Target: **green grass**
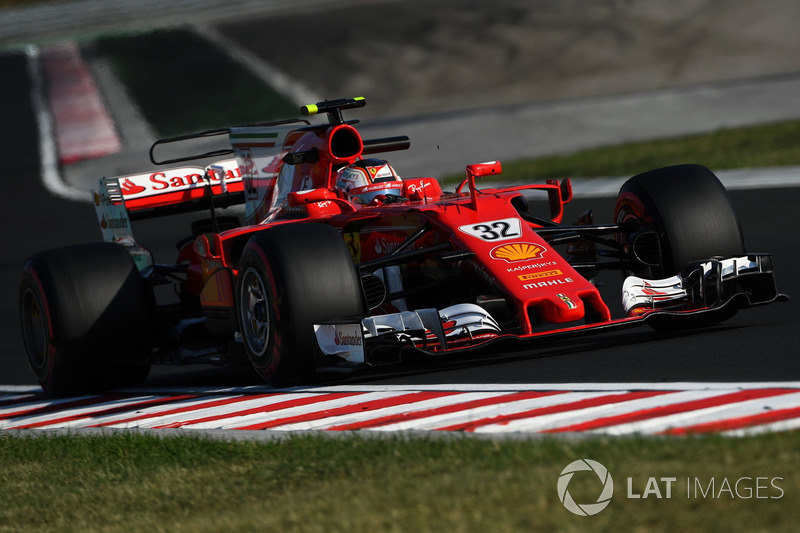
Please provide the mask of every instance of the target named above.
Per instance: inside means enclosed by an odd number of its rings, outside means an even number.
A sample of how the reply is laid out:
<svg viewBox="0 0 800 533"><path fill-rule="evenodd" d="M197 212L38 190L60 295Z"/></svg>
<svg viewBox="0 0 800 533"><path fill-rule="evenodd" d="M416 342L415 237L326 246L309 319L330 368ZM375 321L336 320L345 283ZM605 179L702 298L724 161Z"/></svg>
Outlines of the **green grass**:
<svg viewBox="0 0 800 533"><path fill-rule="evenodd" d="M611 176L630 176L652 169L682 163L694 163L701 164L714 170L795 165L800 164L800 119L784 122L737 128L723 129L710 133L601 147L560 155L503 162L503 173L494 179L506 181L539 181L549 178ZM463 175L452 175L444 180L449 183L457 182L463 179Z"/></svg>
<svg viewBox="0 0 800 533"><path fill-rule="evenodd" d="M96 49L110 60L117 74L130 91L148 121L161 136L170 136L235 125L249 124L296 116L298 112L297 106L265 84L247 69L234 62L221 50L199 35L188 30L172 29L139 34L104 37L95 41Z"/></svg>
<svg viewBox="0 0 800 533"><path fill-rule="evenodd" d="M791 531L800 517L800 507L795 505L800 483L794 471L800 462L800 431L748 438L701 437L677 438L612 438L509 440L498 441L468 438L379 438L300 436L273 442L229 442L187 437L158 438L131 434L102 438L71 436L20 438L0 435L0 531L532 531L572 530L667 531ZM614 497L609 507L596 516L581 517L570 514L557 499L556 482L563 467L580 458L591 458L607 466L615 481ZM773 487L760 493L768 498L686 497L686 479L698 478L705 487L713 477L719 487L726 477L730 484L743 477L775 479L783 494ZM672 499L627 499L626 477L634 479L635 493L643 493L648 477L677 477ZM577 502L593 501L599 493L599 481L590 476L575 477L569 488Z"/></svg>

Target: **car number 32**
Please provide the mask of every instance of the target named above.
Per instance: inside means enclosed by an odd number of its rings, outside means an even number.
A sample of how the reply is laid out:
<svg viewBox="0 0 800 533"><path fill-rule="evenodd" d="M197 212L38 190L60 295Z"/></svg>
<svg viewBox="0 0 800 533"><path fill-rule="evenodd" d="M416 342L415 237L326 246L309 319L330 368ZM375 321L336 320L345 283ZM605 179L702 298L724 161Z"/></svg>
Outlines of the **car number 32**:
<svg viewBox="0 0 800 533"><path fill-rule="evenodd" d="M479 239L489 242L497 242L517 238L522 236L520 220L517 218L508 218L499 220L482 222L481 223L464 225L457 228L462 232Z"/></svg>

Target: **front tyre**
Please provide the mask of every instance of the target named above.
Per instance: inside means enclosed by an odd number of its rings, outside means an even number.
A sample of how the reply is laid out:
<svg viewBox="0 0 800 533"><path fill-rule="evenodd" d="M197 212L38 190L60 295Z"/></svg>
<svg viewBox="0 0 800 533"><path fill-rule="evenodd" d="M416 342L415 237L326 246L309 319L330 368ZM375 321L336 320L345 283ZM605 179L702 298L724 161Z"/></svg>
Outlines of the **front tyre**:
<svg viewBox="0 0 800 533"><path fill-rule="evenodd" d="M140 276L129 253L121 246L110 243L91 243L50 250L34 255L24 265L19 292L19 306L23 340L29 364L44 391L56 395L69 395L96 392L111 388L134 385L144 380L149 372L150 300L147 284Z"/></svg>
<svg viewBox="0 0 800 533"><path fill-rule="evenodd" d="M639 228L638 241L626 243L632 255L636 256L642 264L629 272L649 279L665 278L681 272L692 262L719 256L727 258L744 254L744 244L740 222L726 190L712 171L700 165L679 165L654 170L637 175L627 181L621 188L615 208L615 221Z"/></svg>
<svg viewBox="0 0 800 533"><path fill-rule="evenodd" d="M240 259L237 283L237 303L240 328L246 352L254 369L265 381L274 386L284 386L309 380L315 369L313 324L340 317L365 314L365 308L358 273L345 242L336 230L324 224L304 223L275 226L255 234L247 244Z"/></svg>

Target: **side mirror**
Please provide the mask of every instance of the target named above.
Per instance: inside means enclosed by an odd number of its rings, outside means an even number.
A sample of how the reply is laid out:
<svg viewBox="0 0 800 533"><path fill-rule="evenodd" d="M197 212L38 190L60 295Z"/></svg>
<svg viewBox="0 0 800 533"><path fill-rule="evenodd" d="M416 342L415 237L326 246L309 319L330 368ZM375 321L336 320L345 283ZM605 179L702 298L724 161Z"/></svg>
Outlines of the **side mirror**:
<svg viewBox="0 0 800 533"><path fill-rule="evenodd" d="M461 190L465 184L469 187L472 208L477 210L478 206L477 195L477 190L475 184L475 178L490 175L501 174L502 168L500 161L490 161L476 164L467 165L466 172L467 177L459 186L456 191L457 194L461 194Z"/></svg>
<svg viewBox="0 0 800 533"><path fill-rule="evenodd" d="M468 176L480 177L490 175L502 174L502 164L498 161L489 161L491 162L486 162L468 165L466 168Z"/></svg>

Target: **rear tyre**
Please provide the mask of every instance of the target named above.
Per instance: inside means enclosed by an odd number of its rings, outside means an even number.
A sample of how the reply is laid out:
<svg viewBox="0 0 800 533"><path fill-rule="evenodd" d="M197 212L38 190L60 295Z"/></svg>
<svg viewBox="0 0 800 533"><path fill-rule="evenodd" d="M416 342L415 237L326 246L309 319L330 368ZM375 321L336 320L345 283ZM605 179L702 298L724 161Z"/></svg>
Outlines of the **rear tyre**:
<svg viewBox="0 0 800 533"><path fill-rule="evenodd" d="M237 303L240 328L247 354L254 369L265 381L274 386L285 386L310 380L316 367L314 352L314 323L339 317L365 314L366 310L357 270L345 242L336 230L324 224L307 223L276 226L255 234L247 244L240 259L237 286Z"/></svg>
<svg viewBox="0 0 800 533"><path fill-rule="evenodd" d="M138 384L146 378L149 371L150 335L150 299L147 284L141 277L129 253L121 246L111 243L91 243L46 251L32 256L24 265L19 292L19 305L23 339L29 364L41 386L48 394L69 395L96 392L107 389Z"/></svg>
<svg viewBox="0 0 800 533"><path fill-rule="evenodd" d="M714 173L705 167L697 165L679 165L654 170L635 176L627 181L621 188L615 208L615 220L619 223L627 223L640 228L643 238L638 241L640 250L637 256L644 256L645 265L633 268L630 273L650 279L665 278L681 272L693 261L707 259L715 256L730 257L743 254L745 249L740 222L726 190ZM629 251L637 246L628 241ZM658 239L649 239L654 234Z"/></svg>

